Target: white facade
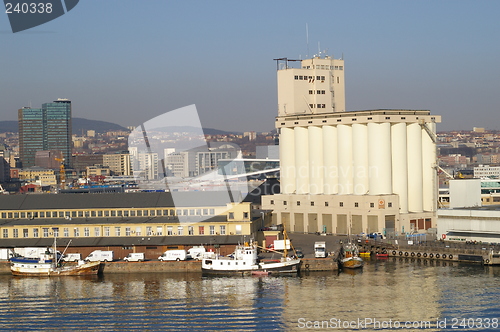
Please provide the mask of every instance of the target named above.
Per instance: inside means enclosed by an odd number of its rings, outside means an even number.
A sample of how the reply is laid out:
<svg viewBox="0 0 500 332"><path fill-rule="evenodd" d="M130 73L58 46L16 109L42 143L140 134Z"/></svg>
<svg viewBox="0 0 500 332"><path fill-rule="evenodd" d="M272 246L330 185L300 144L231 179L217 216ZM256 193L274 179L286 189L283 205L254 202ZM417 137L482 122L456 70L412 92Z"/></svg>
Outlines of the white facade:
<svg viewBox="0 0 500 332"><path fill-rule="evenodd" d="M453 209L454 208L464 208L479 207L482 205L481 196L481 179L455 179L453 180L449 180L449 186L450 200L449 207Z"/></svg>
<svg viewBox="0 0 500 332"><path fill-rule="evenodd" d="M158 174L159 168L158 162L159 162L157 153L143 153L141 152L137 154L138 169L134 169L134 177L143 179L144 180L154 180L158 179Z"/></svg>
<svg viewBox="0 0 500 332"><path fill-rule="evenodd" d="M436 160L436 148L431 136L423 126L435 134L435 123L440 121L440 116L431 116L429 111L391 110L364 111L335 113L326 115L278 117L276 125L280 131L281 171L281 189L283 194L317 194L370 195L399 194L402 213L412 212L435 211L437 199Z"/></svg>
<svg viewBox="0 0 500 332"><path fill-rule="evenodd" d="M316 57L300 61L300 68L294 68L290 67L291 61L296 61L298 60L278 59L278 66L281 66L278 71L278 112L279 116L295 114L313 114L337 112L345 112L345 106L344 59L335 59L325 56L324 58Z"/></svg>
<svg viewBox="0 0 500 332"><path fill-rule="evenodd" d="M347 215L349 224L358 224L352 231L368 232L377 224L377 231L388 230L399 232L427 229L435 226L438 197L435 142L436 124L441 121L441 116L432 116L428 110L373 110L345 112L343 60L336 60L327 57L301 60L301 68L278 67L278 115L276 125L280 135L281 194L263 198L263 208L274 210L277 224L286 223L295 231L323 231L329 228L333 233L348 231L342 226ZM355 215L341 208L347 202L358 209ZM322 104L314 109L310 104ZM299 207L288 202L300 202ZM317 206L318 199L324 203ZM280 202L284 204L270 204Z"/></svg>
<svg viewBox="0 0 500 332"><path fill-rule="evenodd" d="M479 165L478 167L474 167L474 177L477 178L500 178L500 167L496 166L497 167L486 165Z"/></svg>
<svg viewBox="0 0 500 332"><path fill-rule="evenodd" d="M489 210L467 209L440 209L438 212L439 222L437 228L437 236L446 240L463 242L468 241L474 241L500 243L500 217L497 210L493 209Z"/></svg>

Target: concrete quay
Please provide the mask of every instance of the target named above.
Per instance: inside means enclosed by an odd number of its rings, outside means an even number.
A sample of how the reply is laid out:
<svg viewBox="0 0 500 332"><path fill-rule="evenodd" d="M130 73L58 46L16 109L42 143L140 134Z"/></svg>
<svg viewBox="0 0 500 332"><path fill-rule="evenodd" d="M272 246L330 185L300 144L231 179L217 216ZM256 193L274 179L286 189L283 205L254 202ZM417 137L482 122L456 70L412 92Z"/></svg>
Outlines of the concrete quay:
<svg viewBox="0 0 500 332"><path fill-rule="evenodd" d="M101 263L103 274L139 273L201 273L201 261L191 260L186 261L155 261L133 262L118 261ZM300 271L334 271L338 269L337 263L334 257L328 257L326 258L307 258L302 260ZM10 267L10 263L5 261L0 263L0 274L11 274Z"/></svg>
<svg viewBox="0 0 500 332"><path fill-rule="evenodd" d="M446 243L436 242L417 244L419 245L397 245L383 241L363 240L359 245L359 250L369 252L373 255L377 253L387 253L389 257L395 257L415 259L425 259L458 262L476 263L480 264L489 265L500 264L490 256L490 250L487 248L483 248L479 245L473 246L460 245L446 246Z"/></svg>

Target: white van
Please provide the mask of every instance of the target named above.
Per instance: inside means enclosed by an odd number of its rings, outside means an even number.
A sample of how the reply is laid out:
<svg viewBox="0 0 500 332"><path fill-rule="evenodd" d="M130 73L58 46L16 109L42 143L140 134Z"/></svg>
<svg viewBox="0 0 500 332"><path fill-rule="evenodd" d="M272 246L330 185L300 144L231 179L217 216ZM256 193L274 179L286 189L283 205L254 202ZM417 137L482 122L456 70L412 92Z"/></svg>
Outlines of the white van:
<svg viewBox="0 0 500 332"><path fill-rule="evenodd" d="M80 260L81 260L81 254L79 253L68 253L63 256L62 261L69 262L76 262Z"/></svg>
<svg viewBox="0 0 500 332"><path fill-rule="evenodd" d="M141 262L145 260L145 254L143 253L129 253L124 259L125 261L132 262Z"/></svg>
<svg viewBox="0 0 500 332"><path fill-rule="evenodd" d="M99 261L110 262L114 260L113 255L113 251L108 251L96 250L91 253L85 258L85 261L93 261L91 262Z"/></svg>
<svg viewBox="0 0 500 332"><path fill-rule="evenodd" d="M174 260L178 261L182 260L186 260L187 256L187 254L186 250L167 250L169 251L165 251L162 255L158 257L158 260L163 261L174 261Z"/></svg>
<svg viewBox="0 0 500 332"><path fill-rule="evenodd" d="M188 255L187 259L193 259L200 260L202 256L206 251L206 250L204 246L195 246L187 250Z"/></svg>

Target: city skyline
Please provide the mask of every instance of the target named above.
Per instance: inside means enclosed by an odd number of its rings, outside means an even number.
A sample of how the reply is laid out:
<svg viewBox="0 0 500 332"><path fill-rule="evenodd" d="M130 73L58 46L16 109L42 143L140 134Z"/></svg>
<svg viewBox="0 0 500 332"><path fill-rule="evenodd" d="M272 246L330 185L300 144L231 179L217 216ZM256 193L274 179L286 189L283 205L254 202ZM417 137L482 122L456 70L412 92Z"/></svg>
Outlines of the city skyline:
<svg viewBox="0 0 500 332"><path fill-rule="evenodd" d="M123 126L136 126L163 113L191 104L197 105L203 127L232 131L271 131L277 114L276 73L274 58L284 57L302 59L322 52L345 60L346 96L346 109L350 111L372 109L426 109L443 115L443 123L438 126L437 131L464 130L479 127L497 131L500 127L494 120L500 105L500 99L495 90L499 69L495 62L499 44L494 42L500 28L495 16L500 6L497 2L456 1L402 3L391 1L376 2L339 2L317 1L309 4L311 11L301 10L302 2L207 3L201 2L179 3L159 2L108 1L103 2L83 2L62 18L24 32L11 34L6 15L0 16L0 34L3 44L0 59L7 64L2 74L0 89L2 120L15 120L16 110L25 106L41 104L51 99L66 98L73 100L74 116L117 123Z"/></svg>

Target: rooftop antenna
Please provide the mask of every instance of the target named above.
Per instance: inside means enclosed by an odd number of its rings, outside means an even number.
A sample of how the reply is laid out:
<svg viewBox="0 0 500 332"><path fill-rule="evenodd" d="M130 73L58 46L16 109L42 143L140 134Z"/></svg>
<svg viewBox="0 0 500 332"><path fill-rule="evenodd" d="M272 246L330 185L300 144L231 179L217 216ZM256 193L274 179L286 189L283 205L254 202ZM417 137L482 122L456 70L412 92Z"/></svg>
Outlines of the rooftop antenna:
<svg viewBox="0 0 500 332"><path fill-rule="evenodd" d="M309 46L308 31L308 23L306 23L306 39L307 49L306 60L309 56Z"/></svg>

